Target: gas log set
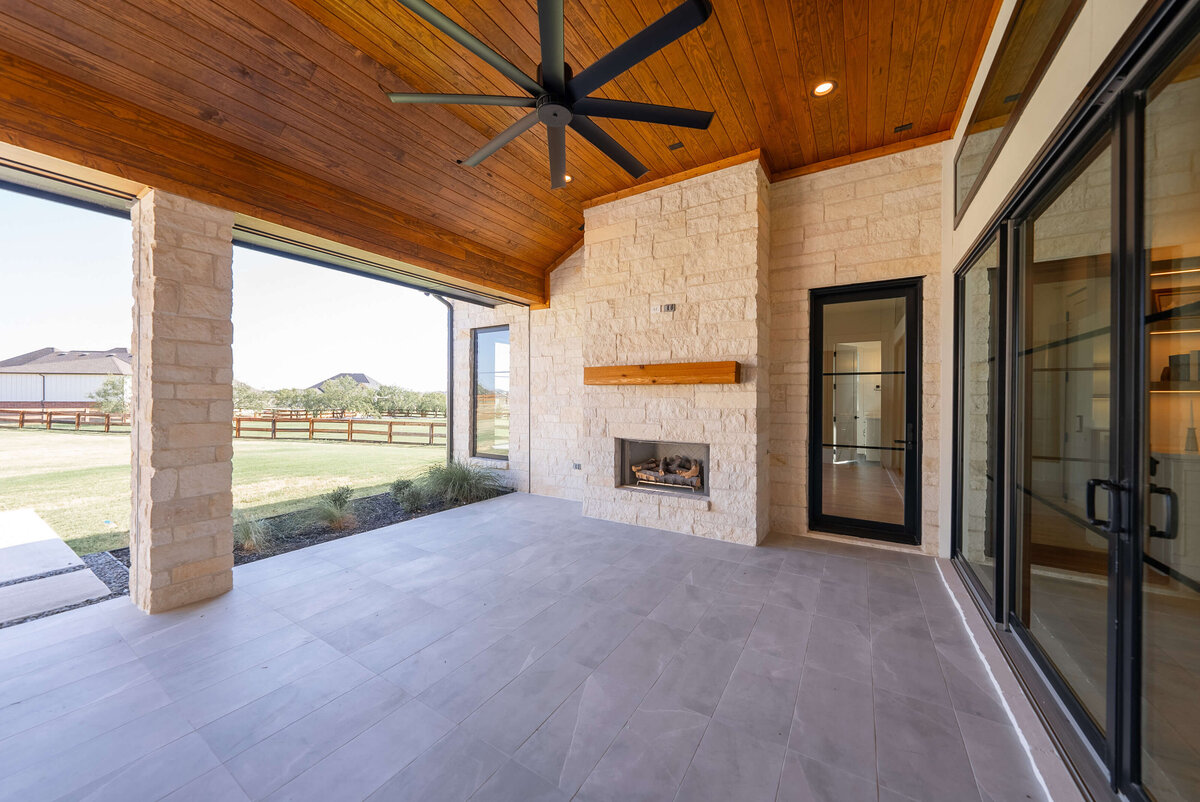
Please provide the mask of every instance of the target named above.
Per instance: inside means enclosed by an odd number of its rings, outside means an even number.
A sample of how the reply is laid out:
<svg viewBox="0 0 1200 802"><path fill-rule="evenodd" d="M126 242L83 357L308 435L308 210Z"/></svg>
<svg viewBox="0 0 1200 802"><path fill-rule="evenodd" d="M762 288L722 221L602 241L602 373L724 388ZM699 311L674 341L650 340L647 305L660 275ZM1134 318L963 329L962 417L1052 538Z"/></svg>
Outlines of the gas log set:
<svg viewBox="0 0 1200 802"><path fill-rule="evenodd" d="M635 464L631 468L639 483L682 486L695 490L702 489L701 460L679 455L674 455L663 458L651 458Z"/></svg>

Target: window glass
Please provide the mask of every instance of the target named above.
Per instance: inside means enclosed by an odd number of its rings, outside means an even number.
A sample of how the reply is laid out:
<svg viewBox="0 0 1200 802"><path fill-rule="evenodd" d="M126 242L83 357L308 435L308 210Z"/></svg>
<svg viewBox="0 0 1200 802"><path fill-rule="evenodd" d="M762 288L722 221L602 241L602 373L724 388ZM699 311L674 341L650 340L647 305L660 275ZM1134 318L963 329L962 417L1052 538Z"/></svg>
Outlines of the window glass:
<svg viewBox="0 0 1200 802"><path fill-rule="evenodd" d="M1143 451L1147 521L1142 533L1143 551L1142 782L1155 800L1200 799L1200 580L1200 446L1197 442L1196 416L1200 402L1200 45L1195 45L1178 60L1152 90L1145 112L1145 216L1147 416Z"/></svg>
<svg viewBox="0 0 1200 802"><path fill-rule="evenodd" d="M1018 279L1018 341L1015 359L1017 427L1016 498L1019 516L1012 527L1018 551L1016 613L1047 657L1101 731L1106 731L1109 536L1105 522L1113 515L1103 483L1114 475L1109 442L1112 429L1110 350L1112 317L1111 212L1112 150L1106 140L1023 227L1026 258Z"/></svg>
<svg viewBox="0 0 1200 802"><path fill-rule="evenodd" d="M973 188L981 180L1016 119L1025 99L1035 90L1042 75L1083 4L1082 0L1019 0L1011 18L971 116L955 162L956 196L956 212L961 212L969 201Z"/></svg>
<svg viewBox="0 0 1200 802"><path fill-rule="evenodd" d="M996 544L994 526L996 466L996 430L999 412L996 406L999 299L998 285L999 241L995 239L961 277L962 351L961 423L963 428L960 454L961 554L989 595L994 599L995 587Z"/></svg>
<svg viewBox="0 0 1200 802"><path fill-rule="evenodd" d="M474 452L478 456L505 458L509 453L510 412L509 406L510 358L508 326L474 330Z"/></svg>

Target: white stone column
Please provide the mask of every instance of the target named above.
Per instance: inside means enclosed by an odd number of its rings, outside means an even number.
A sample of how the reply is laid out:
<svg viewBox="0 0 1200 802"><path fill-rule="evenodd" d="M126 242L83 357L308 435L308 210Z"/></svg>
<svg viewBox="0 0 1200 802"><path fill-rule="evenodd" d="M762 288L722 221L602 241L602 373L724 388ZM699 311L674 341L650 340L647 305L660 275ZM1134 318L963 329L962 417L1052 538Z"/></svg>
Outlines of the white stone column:
<svg viewBox="0 0 1200 802"><path fill-rule="evenodd" d="M132 209L134 247L132 495L130 596L145 612L159 612L224 593L232 587L233 542L232 531L232 237L233 213L157 190L149 190Z"/></svg>

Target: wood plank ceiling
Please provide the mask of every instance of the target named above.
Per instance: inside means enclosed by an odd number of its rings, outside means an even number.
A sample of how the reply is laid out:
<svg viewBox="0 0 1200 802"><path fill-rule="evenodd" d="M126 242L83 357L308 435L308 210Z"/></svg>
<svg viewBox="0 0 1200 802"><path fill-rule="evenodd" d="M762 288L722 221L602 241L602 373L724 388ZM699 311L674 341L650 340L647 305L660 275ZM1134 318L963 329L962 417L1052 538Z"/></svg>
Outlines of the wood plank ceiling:
<svg viewBox="0 0 1200 802"><path fill-rule="evenodd" d="M523 113L502 107L395 106L384 91L520 94L513 84L392 0L109 0L23 0L0 5L0 138L7 141L407 261L442 274L529 300L541 298L541 273L578 240L585 201L630 187L636 182L572 132L568 137L568 170L576 179L563 190L550 190L544 129L539 125L475 169L456 164ZM993 4L982 0L714 0L715 14L706 24L599 90L598 96L716 110L707 132L605 120L600 124L649 167L646 182L759 148L774 173L948 130L963 98ZM674 6L674 0L566 0L566 59L577 72ZM531 76L538 60L536 0L433 0L433 4ZM839 85L827 98L812 97L811 88L827 78Z"/></svg>

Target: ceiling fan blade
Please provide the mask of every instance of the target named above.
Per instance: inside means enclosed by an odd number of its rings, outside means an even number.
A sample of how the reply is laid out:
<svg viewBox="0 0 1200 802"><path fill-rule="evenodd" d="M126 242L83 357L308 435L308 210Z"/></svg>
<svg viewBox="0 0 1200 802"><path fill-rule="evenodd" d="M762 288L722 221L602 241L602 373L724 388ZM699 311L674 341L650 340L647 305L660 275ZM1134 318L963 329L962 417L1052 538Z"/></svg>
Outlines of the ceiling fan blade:
<svg viewBox="0 0 1200 802"><path fill-rule="evenodd" d="M396 0L401 4L486 62L534 96L543 94L543 88L535 81L463 28L423 0Z"/></svg>
<svg viewBox="0 0 1200 802"><path fill-rule="evenodd" d="M556 189L564 186L568 183L566 177L566 139L565 128L556 126L547 126L549 159L552 188Z"/></svg>
<svg viewBox="0 0 1200 802"><path fill-rule="evenodd" d="M564 42L564 0L538 0L539 33L541 52L541 78L550 93L561 95L566 89Z"/></svg>
<svg viewBox="0 0 1200 802"><path fill-rule="evenodd" d="M621 167L633 177L638 178L646 173L647 169L638 159L587 117L576 113L568 125Z"/></svg>
<svg viewBox="0 0 1200 802"><path fill-rule="evenodd" d="M530 112L515 122L491 140L462 163L467 166L476 166L505 145L530 128L539 120L536 112Z"/></svg>
<svg viewBox="0 0 1200 802"><path fill-rule="evenodd" d="M680 5L615 48L571 80L568 87L573 98L582 98L697 27L707 20L713 10L710 0L685 0Z"/></svg>
<svg viewBox="0 0 1200 802"><path fill-rule="evenodd" d="M573 105L573 112L591 116L635 121L700 129L707 129L714 116L713 112L643 103L597 98L583 98Z"/></svg>
<svg viewBox="0 0 1200 802"><path fill-rule="evenodd" d="M448 94L424 93L388 93L388 98L394 103L417 104L443 104L504 106L533 108L537 102L534 97L512 97L488 95Z"/></svg>

